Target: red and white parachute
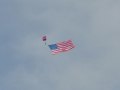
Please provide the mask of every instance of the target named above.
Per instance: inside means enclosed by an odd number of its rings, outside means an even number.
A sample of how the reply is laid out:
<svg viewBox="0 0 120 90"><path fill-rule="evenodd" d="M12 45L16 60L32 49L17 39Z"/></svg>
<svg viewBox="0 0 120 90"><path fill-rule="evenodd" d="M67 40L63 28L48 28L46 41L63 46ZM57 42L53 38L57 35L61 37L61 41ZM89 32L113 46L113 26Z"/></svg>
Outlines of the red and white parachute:
<svg viewBox="0 0 120 90"><path fill-rule="evenodd" d="M42 41L46 42L45 43L46 46L47 37L45 36L43 36L42 39Z"/></svg>

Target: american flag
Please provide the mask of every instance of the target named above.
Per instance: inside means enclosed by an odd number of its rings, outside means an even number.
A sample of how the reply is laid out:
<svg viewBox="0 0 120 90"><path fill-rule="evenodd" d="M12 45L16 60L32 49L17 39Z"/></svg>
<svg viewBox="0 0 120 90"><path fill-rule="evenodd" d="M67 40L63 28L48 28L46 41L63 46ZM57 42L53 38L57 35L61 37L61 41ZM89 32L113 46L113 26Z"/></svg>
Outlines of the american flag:
<svg viewBox="0 0 120 90"><path fill-rule="evenodd" d="M48 45L50 49L52 52L52 54L57 54L61 52L65 52L70 50L75 47L72 42L71 40L67 40L67 41L60 42L55 44Z"/></svg>

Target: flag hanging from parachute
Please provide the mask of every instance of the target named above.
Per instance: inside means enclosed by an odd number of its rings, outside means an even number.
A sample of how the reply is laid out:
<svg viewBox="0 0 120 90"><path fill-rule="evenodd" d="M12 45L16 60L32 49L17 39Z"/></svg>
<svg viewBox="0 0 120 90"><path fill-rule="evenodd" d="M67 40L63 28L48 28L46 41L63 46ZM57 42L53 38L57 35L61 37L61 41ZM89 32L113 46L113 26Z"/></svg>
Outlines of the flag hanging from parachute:
<svg viewBox="0 0 120 90"><path fill-rule="evenodd" d="M61 52L65 52L70 50L74 48L75 47L71 40L67 40L67 41L60 42L55 44L48 45L52 53L53 54L57 54Z"/></svg>

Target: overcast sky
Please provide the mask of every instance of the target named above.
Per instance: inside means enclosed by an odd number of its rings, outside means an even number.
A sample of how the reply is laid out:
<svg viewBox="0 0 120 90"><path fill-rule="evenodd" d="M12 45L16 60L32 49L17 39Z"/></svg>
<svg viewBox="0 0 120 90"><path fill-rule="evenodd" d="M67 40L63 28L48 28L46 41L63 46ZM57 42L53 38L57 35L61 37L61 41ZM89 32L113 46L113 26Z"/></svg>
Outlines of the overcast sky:
<svg viewBox="0 0 120 90"><path fill-rule="evenodd" d="M0 0L0 90L120 90L120 0ZM47 39L47 44L52 44L57 42L66 40L71 39L76 47L72 50L68 52L57 55L52 55L47 45L45 46L41 39L42 35L47 35L48 41Z"/></svg>

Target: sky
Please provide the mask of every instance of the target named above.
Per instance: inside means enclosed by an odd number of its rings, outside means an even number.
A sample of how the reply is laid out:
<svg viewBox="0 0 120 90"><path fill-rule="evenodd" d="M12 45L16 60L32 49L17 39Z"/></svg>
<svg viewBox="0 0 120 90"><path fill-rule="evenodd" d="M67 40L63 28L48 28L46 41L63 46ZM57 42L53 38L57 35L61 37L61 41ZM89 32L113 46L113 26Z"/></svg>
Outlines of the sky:
<svg viewBox="0 0 120 90"><path fill-rule="evenodd" d="M119 13L120 7L120 0L0 0L0 90L120 90L120 71L119 73L120 67L120 39L120 11ZM76 47L68 52L63 53L56 55L52 55L50 50L47 45L55 43L61 41L67 40L71 39ZM46 45L42 42L41 37L44 35L46 35L48 39Z"/></svg>

